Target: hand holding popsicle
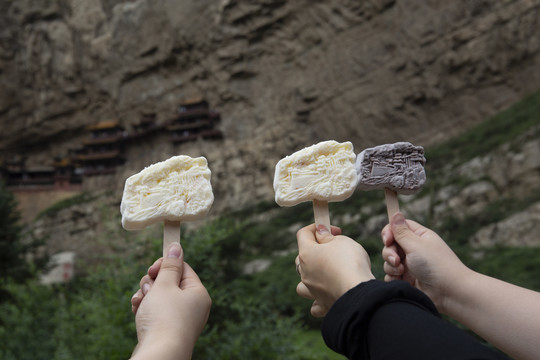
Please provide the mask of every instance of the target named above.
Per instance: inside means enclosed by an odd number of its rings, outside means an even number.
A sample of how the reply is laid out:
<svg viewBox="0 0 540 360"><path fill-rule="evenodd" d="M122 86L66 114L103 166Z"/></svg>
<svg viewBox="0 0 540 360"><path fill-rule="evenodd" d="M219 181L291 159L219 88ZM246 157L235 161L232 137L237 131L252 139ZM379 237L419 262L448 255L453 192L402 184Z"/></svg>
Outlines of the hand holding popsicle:
<svg viewBox="0 0 540 360"><path fill-rule="evenodd" d="M313 201L315 220L316 225L321 224L330 230L330 220L328 210L328 202L344 200L351 196L355 189L357 180L357 176L354 165L355 156L351 142L340 143L331 140L322 142L298 151L280 160L276 166L274 180L275 202L281 206L293 206L304 201Z"/></svg>
<svg viewBox="0 0 540 360"><path fill-rule="evenodd" d="M334 227L329 231L321 231L312 224L299 230L296 235L298 244L299 254L295 261L300 270L301 280L296 289L298 295L305 298L315 300L311 308L311 314L316 317L325 316L328 311L339 297L359 283L373 279L370 259L366 251L358 242L341 234L341 229Z"/></svg>
<svg viewBox="0 0 540 360"><path fill-rule="evenodd" d="M135 316L138 344L132 355L132 359L191 359L193 348L208 319L211 303L210 296L194 270L184 261L183 252L179 244L172 243L168 248L167 257L159 258L149 268L147 274L140 279L140 288L131 299L132 309Z"/></svg>
<svg viewBox="0 0 540 360"><path fill-rule="evenodd" d="M407 142L397 142L399 143L381 145L373 148L366 149L357 156L356 163L356 168L358 176L358 188L361 190L384 189L385 192L389 221L395 213L399 212L399 206L397 194L413 194L419 190L424 184L426 180L426 176L424 168L425 163L424 150L422 146L415 146Z"/></svg>
<svg viewBox="0 0 540 360"><path fill-rule="evenodd" d="M540 351L540 345L537 340L540 329L540 293L493 278L474 271L464 264L441 237L432 230L412 220L407 220L399 212L381 232L384 245L382 253L384 261L385 281L390 282L397 279L406 281L429 296L440 312L458 321L495 346L515 359L537 359Z"/></svg>
<svg viewBox="0 0 540 360"><path fill-rule="evenodd" d="M182 155L151 165L126 180L121 206L122 224L126 230L138 230L157 222L164 222L163 258L158 260L149 270L148 275L141 280L141 289L132 297L132 304L136 319L139 343L133 354L133 358L142 358L157 357L161 359L191 358L191 352L197 338L207 320L210 306L210 297L194 271L183 260L183 253L180 246L180 222L198 219L204 216L210 208L214 199L210 182L210 174L205 157L193 158Z"/></svg>

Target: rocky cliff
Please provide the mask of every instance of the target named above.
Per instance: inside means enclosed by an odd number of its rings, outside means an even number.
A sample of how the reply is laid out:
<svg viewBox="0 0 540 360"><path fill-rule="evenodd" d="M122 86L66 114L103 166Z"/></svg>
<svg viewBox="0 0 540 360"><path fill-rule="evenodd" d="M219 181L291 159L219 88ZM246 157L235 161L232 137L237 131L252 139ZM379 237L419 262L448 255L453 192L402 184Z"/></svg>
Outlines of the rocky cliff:
<svg viewBox="0 0 540 360"><path fill-rule="evenodd" d="M206 156L212 169L217 211L272 197L272 177L274 165L283 155L324 139L351 140L358 151L371 145L405 139L425 146L449 137L491 115L540 86L540 0L373 1L193 0L48 0L21 0L0 3L0 125L0 148L5 158L14 154L27 156L29 163L43 164L81 143L85 126L104 120L116 119L128 128L138 121L142 112L155 112L159 122L170 117L181 99L201 94L220 114L224 140L195 142L176 146L155 142L132 149L126 165L115 175L86 182L87 189L106 186L119 192L126 176L149 164L177 153Z"/></svg>
<svg viewBox="0 0 540 360"><path fill-rule="evenodd" d="M494 245L506 247L540 247L540 185L540 124L536 124L522 133L503 142L484 154L478 154L472 158L449 161L440 172L428 167L428 184L418 193L411 196L400 196L401 209L407 216L431 227L441 234L454 247L464 243L470 244L476 256L482 256L482 252ZM46 247L42 250L51 255L65 250L76 254L80 269L103 261L109 255L123 252L128 245L131 250L139 251L142 244L150 244L149 239L161 239L162 227L156 224L138 232L127 232L121 228L117 196L105 191L91 194L83 194L60 203L42 215L27 228L26 239L46 239ZM238 242L246 241L243 236L256 236L256 245L266 251L261 257L246 265L246 272L263 270L270 263L268 256L273 246L286 246L296 251L295 232L313 218L310 207L297 206L294 214L278 207L272 201L273 206L259 206L257 211L248 211L241 215L233 215L232 222L223 221L222 226L245 227L246 234L239 230ZM374 238L377 249L381 246L380 231L388 222L382 194L378 199L373 199L374 192L357 191L353 197L331 207L332 223L343 228L348 235L355 236L365 247ZM198 226L210 223L215 216L188 225ZM272 237L271 241L258 239L263 235ZM187 242L193 233L187 231ZM246 229L256 229L254 235ZM472 145L476 151L479 145ZM494 130L494 135L501 135Z"/></svg>

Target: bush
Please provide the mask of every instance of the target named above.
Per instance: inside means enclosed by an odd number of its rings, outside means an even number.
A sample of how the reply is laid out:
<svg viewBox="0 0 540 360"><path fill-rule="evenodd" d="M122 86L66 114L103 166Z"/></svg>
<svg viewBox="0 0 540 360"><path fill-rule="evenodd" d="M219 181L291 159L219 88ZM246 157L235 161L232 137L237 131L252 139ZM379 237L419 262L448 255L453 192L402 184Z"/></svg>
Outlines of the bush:
<svg viewBox="0 0 540 360"><path fill-rule="evenodd" d="M310 301L297 296L294 289L299 280L294 268L295 251L284 256L275 255L276 251L287 250L294 245L295 239L288 229L295 224L307 224L314 221L310 203L280 209L272 202L266 202L228 215L194 231L182 233L182 241L187 261L197 272L211 295L213 303L209 322L195 348L194 359L330 359L320 350L306 351L305 347L318 333L320 322L309 315ZM19 242L20 229L13 196L2 186L0 190L0 258L2 289L11 295L10 301L0 302L0 359L127 359L136 343L136 337L133 316L130 311L130 299L147 268L161 253L161 239L139 239L118 258L102 259L102 266L90 271L86 269L89 274L65 286L43 286L28 280L30 272L21 255L27 250ZM451 241L452 247L468 265L479 271L525 287L540 290L540 283L537 276L540 256L539 250L510 248L472 249L468 244L469 237L481 227L521 210L540 199L540 194L537 190L524 200L499 199L477 216L469 219L447 218L436 231ZM450 181L464 180L447 176L445 167L452 158L452 165L485 153L538 123L540 91L512 108L451 142L430 150L428 155L429 191L434 192ZM384 213L384 196L382 191L356 193L346 201L330 205L331 215L355 214L367 204L371 210L359 222L344 227L344 233L360 242L370 255L374 274L380 280L383 276L382 243L378 234L367 234L362 227L365 218L375 213ZM272 263L265 271L248 275L242 273L242 265L255 258L266 258ZM45 211L42 216L82 201L92 201L92 196L84 194L59 203ZM468 256L473 253L483 253L483 258Z"/></svg>
<svg viewBox="0 0 540 360"><path fill-rule="evenodd" d="M130 299L137 282L134 272L135 268L120 261L112 263L88 277L66 286L46 286L37 284L33 281L23 284L10 284L9 289L14 301L0 305L1 322L0 329L0 341L3 345L0 359L128 359L135 344L136 338L133 317L129 310ZM139 273L145 271L138 267Z"/></svg>
<svg viewBox="0 0 540 360"><path fill-rule="evenodd" d="M11 295L11 301L0 304L0 344L0 358L5 360L26 359L52 359L56 348L55 338L51 336L54 332L54 321L50 321L55 317L55 313L59 306L59 298L52 288L44 287L31 282L18 284L11 281L5 286Z"/></svg>
<svg viewBox="0 0 540 360"><path fill-rule="evenodd" d="M146 239L142 245L132 247L144 249L142 253L109 259L104 265L94 270L90 274L67 285L49 287L30 282L22 284L9 283L9 289L14 295L13 302L0 305L0 343L5 344L0 353L1 359L127 359L137 342L133 316L130 311L130 298L138 287L139 280L151 263L160 255L161 239ZM208 325L197 343L194 359L275 359L279 358L300 359L299 351L294 344L294 339L302 327L298 319L289 308L278 301L281 290L295 296L294 287L284 290L281 283L261 281L258 288L244 285L246 279L230 251L237 251L239 241L233 241L238 228L228 220L220 220L194 232L185 234L182 239L187 261L192 265L211 294L213 305ZM288 271L296 276L292 263L287 265ZM291 278L291 283L298 280Z"/></svg>
<svg viewBox="0 0 540 360"><path fill-rule="evenodd" d="M20 219L20 215L17 209L17 203L13 194L7 189L2 181L0 181L0 303L7 300L10 297L7 285L12 279L18 282L23 282L31 276L31 272L29 264L24 259L24 255L29 249L21 243L20 238L21 228Z"/></svg>

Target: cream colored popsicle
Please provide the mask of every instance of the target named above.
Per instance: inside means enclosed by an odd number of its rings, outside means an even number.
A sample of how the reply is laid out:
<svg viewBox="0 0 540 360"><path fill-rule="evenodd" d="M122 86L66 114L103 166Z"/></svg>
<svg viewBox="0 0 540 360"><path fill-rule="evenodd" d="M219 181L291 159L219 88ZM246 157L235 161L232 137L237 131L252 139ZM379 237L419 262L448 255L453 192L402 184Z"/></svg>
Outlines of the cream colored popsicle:
<svg viewBox="0 0 540 360"><path fill-rule="evenodd" d="M424 167L426 161L423 147L414 145L408 142L400 142L392 144L386 144L366 149L357 156L356 165L358 176L358 188L361 190L384 189L386 198L388 216L389 220L399 209L397 194L414 194L424 185L426 178Z"/></svg>
<svg viewBox="0 0 540 360"><path fill-rule="evenodd" d="M205 216L213 203L214 198L210 181L211 173L205 157L192 158L183 154L149 166L126 180L120 209L122 214L122 225L127 230L139 230L149 225L164 221L164 252L170 242L180 241L180 222L196 220Z"/></svg>
<svg viewBox="0 0 540 360"><path fill-rule="evenodd" d="M304 201L313 201L316 224L323 224L330 230L330 222L328 210L328 202L342 201L351 196L356 188L357 176L355 165L356 156L353 150L353 145L349 142L339 143L333 140L329 140L311 146L298 151L280 160L276 165L273 185L275 193L275 202L281 206L293 206Z"/></svg>

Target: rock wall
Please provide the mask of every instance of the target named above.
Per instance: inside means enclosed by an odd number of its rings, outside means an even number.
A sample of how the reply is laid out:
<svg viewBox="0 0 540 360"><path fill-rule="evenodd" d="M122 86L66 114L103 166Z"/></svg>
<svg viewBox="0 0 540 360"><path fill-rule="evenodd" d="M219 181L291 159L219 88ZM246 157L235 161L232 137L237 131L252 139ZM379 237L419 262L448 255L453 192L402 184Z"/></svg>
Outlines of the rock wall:
<svg viewBox="0 0 540 360"><path fill-rule="evenodd" d="M206 0L20 0L0 3L0 149L6 158L16 153L28 156L28 162L41 164L77 145L85 135L84 126L103 120L117 119L128 128L139 120L142 111L155 111L160 122L170 117L181 99L202 94L221 115L224 140L208 142L202 141L175 146L157 141L139 145L151 151L132 150L128 162L116 176L93 179L85 184L87 190L106 187L120 192L125 177L150 163L178 153L207 156L212 169L217 211L272 197L272 177L275 163L286 154L324 139L351 140L357 151L374 144L404 140L426 145L445 139L491 115L540 86L540 0L462 0L360 1Z"/></svg>
<svg viewBox="0 0 540 360"><path fill-rule="evenodd" d="M437 179L442 185L436 193L423 190L413 196L400 196L401 209L407 216L425 224L429 220L435 230L449 218L465 219L476 218L499 201L504 198L521 205L513 209L502 209L507 216L481 227L467 240L480 251L493 245L540 247L540 204L538 200L540 193L540 140L538 136L540 129L538 125L487 154L473 158L461 164L449 167L445 173L449 179ZM26 241L33 239L46 239L46 246L40 250L50 255L66 251L75 254L77 261L77 272L83 272L110 256L128 251L148 249L150 239L161 239L163 227L157 224L138 232L126 232L122 227L117 197L109 192L99 192L85 197L56 211L48 213L29 225L25 234ZM388 222L382 199L380 204L366 203L349 213L332 216L332 223L341 226L356 226L361 239L378 238L381 230ZM264 223L283 210L275 207L265 212L254 213L249 216L255 223ZM262 270L270 263L266 257L246 264L245 271L249 273ZM296 223L288 228L291 248L296 250L295 233L304 224ZM206 224L210 219L206 218L189 224L188 229ZM458 182L452 181L452 177L457 175L462 179Z"/></svg>
<svg viewBox="0 0 540 360"><path fill-rule="evenodd" d="M474 246L482 248L495 245L540 247L540 239L537 235L540 230L540 204L538 200L540 193L540 142L538 136L540 124L521 135L505 143L486 155L478 156L456 166L448 165L444 173L447 179L436 179L442 185L436 192L422 191L412 196L400 196L402 211L409 217L423 223L430 223L435 230L451 217L462 221L470 219L479 219L483 213L488 212L490 207L501 207L501 200L511 201L515 207L498 209L504 213L503 218L481 227L468 241ZM346 214L341 218L335 219L335 223L358 225L364 236L377 236L388 221L386 214L382 213L375 215L371 205L359 209L355 214Z"/></svg>
<svg viewBox="0 0 540 360"><path fill-rule="evenodd" d="M63 200L70 198L79 194L80 190L53 190L55 191L48 190L34 189L30 191L13 189L12 191L18 203L18 210L21 214L23 223L30 224L40 212Z"/></svg>

